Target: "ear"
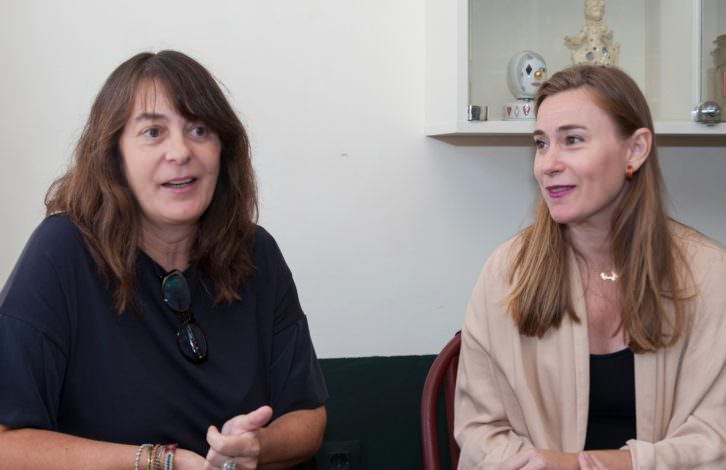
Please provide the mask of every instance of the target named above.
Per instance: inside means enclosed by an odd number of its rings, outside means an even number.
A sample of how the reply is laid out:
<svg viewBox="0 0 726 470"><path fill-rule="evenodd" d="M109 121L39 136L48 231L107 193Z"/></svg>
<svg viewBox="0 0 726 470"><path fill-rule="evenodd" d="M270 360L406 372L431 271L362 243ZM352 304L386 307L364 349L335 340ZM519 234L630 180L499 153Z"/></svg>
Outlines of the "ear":
<svg viewBox="0 0 726 470"><path fill-rule="evenodd" d="M627 163L632 166L634 171L637 171L645 161L650 154L653 141L653 136L651 131L646 128L639 128L628 138L627 159Z"/></svg>

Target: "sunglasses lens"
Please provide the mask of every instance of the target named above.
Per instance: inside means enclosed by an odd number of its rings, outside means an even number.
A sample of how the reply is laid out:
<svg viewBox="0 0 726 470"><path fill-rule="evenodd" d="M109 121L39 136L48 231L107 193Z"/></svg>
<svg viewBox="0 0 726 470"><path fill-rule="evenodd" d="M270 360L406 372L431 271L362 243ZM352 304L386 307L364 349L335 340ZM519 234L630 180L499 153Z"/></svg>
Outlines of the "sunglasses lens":
<svg viewBox="0 0 726 470"><path fill-rule="evenodd" d="M176 271L166 276L162 284L162 288L164 301L174 312L185 312L189 310L191 302L191 297L187 282L182 274Z"/></svg>
<svg viewBox="0 0 726 470"><path fill-rule="evenodd" d="M179 347L181 351L187 359L193 362L201 362L205 360L207 356L207 343L206 338L203 332L195 322L187 322L177 331L177 336Z"/></svg>

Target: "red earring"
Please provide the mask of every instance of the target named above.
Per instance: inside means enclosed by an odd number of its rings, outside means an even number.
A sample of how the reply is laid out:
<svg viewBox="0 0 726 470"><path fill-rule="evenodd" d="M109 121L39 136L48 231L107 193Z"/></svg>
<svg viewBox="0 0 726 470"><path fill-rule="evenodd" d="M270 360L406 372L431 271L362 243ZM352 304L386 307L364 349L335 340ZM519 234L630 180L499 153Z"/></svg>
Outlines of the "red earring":
<svg viewBox="0 0 726 470"><path fill-rule="evenodd" d="M627 180L631 180L633 176L633 169L632 165L627 165L626 170L626 178Z"/></svg>

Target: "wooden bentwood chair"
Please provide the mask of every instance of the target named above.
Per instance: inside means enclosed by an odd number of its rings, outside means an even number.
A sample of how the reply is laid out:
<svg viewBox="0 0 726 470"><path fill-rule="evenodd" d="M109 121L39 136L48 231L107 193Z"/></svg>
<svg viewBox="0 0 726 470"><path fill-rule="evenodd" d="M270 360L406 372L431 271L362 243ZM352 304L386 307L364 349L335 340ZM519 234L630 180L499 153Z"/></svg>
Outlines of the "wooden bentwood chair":
<svg viewBox="0 0 726 470"><path fill-rule="evenodd" d="M460 332L457 332L437 356L430 368L424 384L421 402L421 433L424 470L439 470L441 467L439 445L437 429L437 405L441 391L443 393L446 421L447 439L451 466L452 470L457 468L459 456L459 448L453 436L454 411L453 406L461 338Z"/></svg>

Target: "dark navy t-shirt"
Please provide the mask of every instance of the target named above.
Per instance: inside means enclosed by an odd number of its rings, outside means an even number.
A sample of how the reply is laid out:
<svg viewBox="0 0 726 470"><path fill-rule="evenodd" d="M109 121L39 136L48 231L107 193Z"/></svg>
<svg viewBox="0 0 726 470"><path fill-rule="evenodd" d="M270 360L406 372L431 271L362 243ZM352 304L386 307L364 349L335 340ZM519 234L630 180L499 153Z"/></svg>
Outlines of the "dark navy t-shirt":
<svg viewBox="0 0 726 470"><path fill-rule="evenodd" d="M137 259L134 306L118 316L109 289L103 281L78 229L64 214L47 217L34 232L0 295L0 423L11 428L31 427L52 430L98 440L130 444L175 442L204 456L208 449L205 437L208 425L220 426L233 416L251 411L264 404L272 406L275 417L294 410L317 408L325 403L327 392L292 276L274 239L262 227L257 227L253 259L256 271L239 291L241 301L214 305L214 286L204 274L191 267L185 272L192 292L192 313L208 339L208 359L202 364L189 363L178 349L176 333L181 321L164 305L160 291L164 269L142 252Z"/></svg>

